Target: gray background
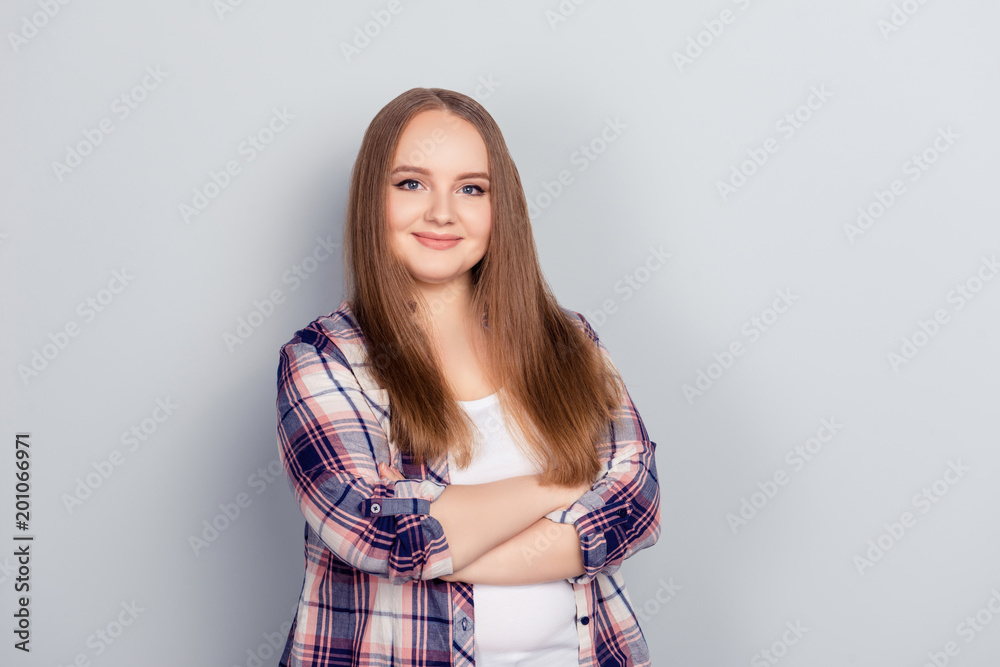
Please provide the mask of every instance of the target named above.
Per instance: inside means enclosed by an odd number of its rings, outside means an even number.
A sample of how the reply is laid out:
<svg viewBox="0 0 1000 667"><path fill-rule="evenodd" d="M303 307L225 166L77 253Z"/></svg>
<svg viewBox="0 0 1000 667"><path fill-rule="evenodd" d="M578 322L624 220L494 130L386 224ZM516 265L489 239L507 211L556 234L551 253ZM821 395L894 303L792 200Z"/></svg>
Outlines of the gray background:
<svg viewBox="0 0 1000 667"><path fill-rule="evenodd" d="M276 665L267 638L283 643L302 582L302 520L277 465L274 405L278 349L295 331L342 301L341 255L312 262L320 238L340 243L349 172L368 121L391 98L414 85L451 88L478 97L503 130L535 210L532 223L544 271L561 303L590 317L619 367L657 448L663 502L661 540L622 567L656 665L924 665L995 666L1000 645L1000 558L997 423L1000 284L988 266L998 253L998 5L987 2L816 1L402 3L385 27L372 23L388 2L242 2L226 13L214 2L69 2L15 0L3 5L0 274L3 296L3 457L0 489L3 664L68 665L79 655L99 665ZM18 430L32 433L32 653L13 650L13 438ZM185 221L180 211L232 159L241 169L203 211ZM69 174L52 167L103 121L112 128ZM251 161L240 144L267 127L275 108L294 116ZM900 194L862 234L848 234L860 207L877 211L895 179ZM134 604L134 619L110 645L97 638L123 611ZM367 25L374 38L350 59L342 51ZM226 527L198 550L191 545L208 521ZM726 197L718 189L737 169L753 174ZM251 335L237 345L226 340L257 309ZM806 461L793 453L819 434L828 441ZM97 487L75 506L65 502L90 475ZM37 375L20 374L47 345L50 358ZM239 499L246 505L231 522L217 516ZM602 145L601 129L618 119L614 141ZM933 164L914 172L912 158L925 152ZM146 429L143 441L121 440L131 428ZM177 406L158 423L157 400ZM551 185L564 169L573 180L560 190ZM702 394L685 393L702 371ZM904 338L918 345L903 364ZM653 247L671 257L649 265ZM78 305L103 298L100 313ZM53 343L73 323L78 335Z"/></svg>

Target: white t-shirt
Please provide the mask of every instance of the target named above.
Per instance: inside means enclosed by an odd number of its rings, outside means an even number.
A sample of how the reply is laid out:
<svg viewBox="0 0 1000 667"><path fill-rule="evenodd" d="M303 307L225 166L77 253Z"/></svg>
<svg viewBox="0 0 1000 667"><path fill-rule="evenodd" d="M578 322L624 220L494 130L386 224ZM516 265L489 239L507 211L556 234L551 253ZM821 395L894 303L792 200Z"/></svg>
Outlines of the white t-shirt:
<svg viewBox="0 0 1000 667"><path fill-rule="evenodd" d="M505 586L473 584L475 659L477 667L579 667L579 639L577 634L575 594L571 582L563 580L529 585ZM458 402L476 424L482 437L472 462L467 469L459 469L452 455L448 456L450 482L457 484L480 484L516 476L541 472L522 452L511 437L500 408L498 395L494 393L481 399Z"/></svg>

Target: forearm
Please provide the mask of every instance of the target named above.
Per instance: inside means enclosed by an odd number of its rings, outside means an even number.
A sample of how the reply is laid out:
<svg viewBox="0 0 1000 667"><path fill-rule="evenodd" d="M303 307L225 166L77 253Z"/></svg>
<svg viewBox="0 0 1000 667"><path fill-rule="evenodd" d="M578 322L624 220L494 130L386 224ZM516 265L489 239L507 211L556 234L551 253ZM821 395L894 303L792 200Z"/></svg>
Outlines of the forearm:
<svg viewBox="0 0 1000 667"><path fill-rule="evenodd" d="M496 585L526 585L560 580L580 575L584 572L581 547L579 537L574 525L558 523L542 517L520 533L487 552L463 568L441 578L445 580Z"/></svg>
<svg viewBox="0 0 1000 667"><path fill-rule="evenodd" d="M455 571L464 567L490 550L520 533L549 512L566 504L567 487L540 486L537 475L524 475L482 484L468 485L452 484L430 505L430 515L440 522L449 546Z"/></svg>

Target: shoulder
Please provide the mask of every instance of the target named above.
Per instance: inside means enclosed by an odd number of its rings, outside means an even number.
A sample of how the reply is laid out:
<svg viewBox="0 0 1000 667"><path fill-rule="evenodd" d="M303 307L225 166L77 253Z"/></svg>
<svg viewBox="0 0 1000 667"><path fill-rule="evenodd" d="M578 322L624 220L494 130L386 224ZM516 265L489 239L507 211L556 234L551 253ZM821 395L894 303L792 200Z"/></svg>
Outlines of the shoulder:
<svg viewBox="0 0 1000 667"><path fill-rule="evenodd" d="M292 352L296 346L305 345L315 348L319 351L339 358L348 365L358 363L363 357L365 344L363 333L358 325L348 303L345 299L336 310L317 317L305 326L296 331L288 341L281 345L281 353Z"/></svg>
<svg viewBox="0 0 1000 667"><path fill-rule="evenodd" d="M585 333L594 343L599 343L599 339L596 332L583 314L563 306L559 305L560 310L571 322Z"/></svg>

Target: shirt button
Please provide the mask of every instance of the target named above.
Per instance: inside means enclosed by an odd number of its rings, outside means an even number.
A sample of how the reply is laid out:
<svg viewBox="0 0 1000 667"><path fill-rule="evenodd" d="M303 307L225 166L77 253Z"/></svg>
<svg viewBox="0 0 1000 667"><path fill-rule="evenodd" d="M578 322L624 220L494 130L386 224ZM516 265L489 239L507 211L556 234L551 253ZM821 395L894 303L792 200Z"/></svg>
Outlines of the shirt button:
<svg viewBox="0 0 1000 667"><path fill-rule="evenodd" d="M379 513L381 509L380 504L374 502L371 506L371 512L375 514Z"/></svg>
<svg viewBox="0 0 1000 667"><path fill-rule="evenodd" d="M461 622L462 627L463 631L468 629L468 620L467 618L463 618Z"/></svg>
<svg viewBox="0 0 1000 667"><path fill-rule="evenodd" d="M627 514L627 509L623 508L617 510L617 515L620 517L625 517Z"/></svg>
<svg viewBox="0 0 1000 667"><path fill-rule="evenodd" d="M588 616L584 616L580 618L580 623L584 625L585 625L589 624L589 620L590 620Z"/></svg>

